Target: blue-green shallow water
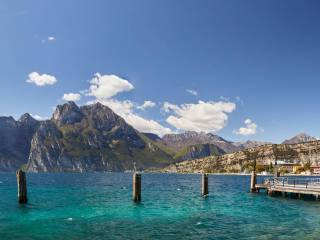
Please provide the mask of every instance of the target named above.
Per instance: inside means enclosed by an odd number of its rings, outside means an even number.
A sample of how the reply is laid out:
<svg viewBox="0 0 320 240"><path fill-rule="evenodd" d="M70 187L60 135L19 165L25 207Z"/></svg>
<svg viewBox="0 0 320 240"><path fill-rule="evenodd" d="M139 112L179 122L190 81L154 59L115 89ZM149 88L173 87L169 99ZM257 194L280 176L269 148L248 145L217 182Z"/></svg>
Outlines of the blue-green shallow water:
<svg viewBox="0 0 320 240"><path fill-rule="evenodd" d="M183 239L320 239L320 202L269 197L264 194L249 194L249 176L209 176L209 183L210 197L204 199L200 197L200 175L156 174L142 174L142 204L136 204L132 203L132 175L121 173L93 173L91 174L28 174L28 182L29 204L21 206L17 203L16 194L16 180L14 174L0 174L0 239Z"/></svg>

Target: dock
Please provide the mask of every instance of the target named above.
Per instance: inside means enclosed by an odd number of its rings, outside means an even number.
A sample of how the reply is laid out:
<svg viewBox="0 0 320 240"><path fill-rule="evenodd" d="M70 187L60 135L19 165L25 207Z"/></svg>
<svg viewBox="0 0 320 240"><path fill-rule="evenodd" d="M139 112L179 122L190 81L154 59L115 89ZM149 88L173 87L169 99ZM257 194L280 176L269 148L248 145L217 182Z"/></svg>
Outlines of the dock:
<svg viewBox="0 0 320 240"><path fill-rule="evenodd" d="M310 177L306 178L298 177L299 178L289 177L276 177L270 178L265 179L263 183L255 185L255 192L259 192L264 189L268 195L271 196L279 195L286 196L290 196L296 198L303 198L306 196L313 197L318 201L320 194L320 178L314 178Z"/></svg>

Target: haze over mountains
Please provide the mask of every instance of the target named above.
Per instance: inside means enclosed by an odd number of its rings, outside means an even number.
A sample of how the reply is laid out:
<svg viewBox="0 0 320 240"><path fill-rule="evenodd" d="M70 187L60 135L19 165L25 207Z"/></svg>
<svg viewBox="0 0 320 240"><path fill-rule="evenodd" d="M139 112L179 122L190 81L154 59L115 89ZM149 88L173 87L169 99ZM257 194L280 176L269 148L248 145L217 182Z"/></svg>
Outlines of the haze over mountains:
<svg viewBox="0 0 320 240"><path fill-rule="evenodd" d="M170 164L193 159L204 158L210 156L217 156L267 144L266 142L249 141L245 142L232 142L210 133L187 132L179 134L171 134L160 137L154 134L139 132L125 122L125 120L116 114L109 108L99 103L79 107L72 101L57 107L51 119L44 121L37 121L29 114L25 114L17 121L11 117L0 117L0 171L14 171L22 166L29 171L36 172L58 172L67 171L72 172L95 171L122 171L138 169L162 168ZM283 143L288 144L299 142L312 141L316 139L305 134L301 134Z"/></svg>

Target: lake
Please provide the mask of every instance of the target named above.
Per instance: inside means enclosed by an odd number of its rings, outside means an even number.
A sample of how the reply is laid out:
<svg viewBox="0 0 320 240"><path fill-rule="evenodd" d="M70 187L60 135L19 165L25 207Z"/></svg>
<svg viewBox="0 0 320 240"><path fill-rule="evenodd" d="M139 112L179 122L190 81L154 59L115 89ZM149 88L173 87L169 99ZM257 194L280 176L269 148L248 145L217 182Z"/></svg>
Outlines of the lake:
<svg viewBox="0 0 320 240"><path fill-rule="evenodd" d="M0 239L175 239L319 239L320 229L320 202L298 200L279 197L270 197L263 193L257 194L249 194L250 176L235 176L209 175L209 190L210 196L206 198L200 197L201 187L201 176L194 174L187 175L173 174L156 174L146 173L142 175L142 201L139 205L132 202L132 173L97 173L75 174L68 173L50 174L27 174L29 203L25 205L18 205L15 174L1 173L0 178Z"/></svg>

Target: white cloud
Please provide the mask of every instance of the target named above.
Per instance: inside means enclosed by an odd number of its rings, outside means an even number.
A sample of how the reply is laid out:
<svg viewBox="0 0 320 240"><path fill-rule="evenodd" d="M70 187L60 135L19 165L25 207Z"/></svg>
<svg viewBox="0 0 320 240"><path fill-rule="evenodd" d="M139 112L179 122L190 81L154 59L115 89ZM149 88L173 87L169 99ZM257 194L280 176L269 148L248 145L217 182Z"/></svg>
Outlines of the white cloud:
<svg viewBox="0 0 320 240"><path fill-rule="evenodd" d="M198 92L196 90L190 89L186 89L186 92L190 93L191 95L198 96Z"/></svg>
<svg viewBox="0 0 320 240"><path fill-rule="evenodd" d="M153 120L147 119L140 116L136 113L134 112L134 108L137 106L133 102L128 100L122 101L117 100L113 99L108 99L104 100L97 100L101 103L109 107L110 108L117 114L124 118L126 122L141 132L145 132L157 134L157 135L162 136L165 134L172 133L171 129L163 126L157 122Z"/></svg>
<svg viewBox="0 0 320 240"><path fill-rule="evenodd" d="M57 81L56 77L48 74L42 74L42 75L36 72L33 72L28 75L28 79L25 81L28 83L34 84L38 86L52 85L56 83Z"/></svg>
<svg viewBox="0 0 320 240"><path fill-rule="evenodd" d="M64 94L62 98L63 100L68 101L73 101L75 102L80 100L81 99L81 95L78 93L67 93L69 94Z"/></svg>
<svg viewBox="0 0 320 240"><path fill-rule="evenodd" d="M227 124L228 118L228 114L233 112L236 108L236 104L229 102L214 102L210 101L208 102L200 101L196 104L185 104L179 105L172 104L167 102L163 104L163 110L168 113L173 113L166 120L169 124L180 130L204 132L216 132L220 130Z"/></svg>
<svg viewBox="0 0 320 240"><path fill-rule="evenodd" d="M42 117L36 114L30 114L33 118L39 121L43 121L48 119L48 117Z"/></svg>
<svg viewBox="0 0 320 240"><path fill-rule="evenodd" d="M100 73L96 73L92 79L90 81L90 87L87 94L89 96L93 96L97 98L99 100L105 100L110 98L122 92L126 92L130 91L134 89L134 86L127 80L121 78L115 75L101 75Z"/></svg>
<svg viewBox="0 0 320 240"><path fill-rule="evenodd" d="M57 39L53 36L49 36L46 38L41 40L41 41L42 44L46 44L48 42L53 42Z"/></svg>
<svg viewBox="0 0 320 240"><path fill-rule="evenodd" d="M144 103L140 106L136 107L139 109L144 110L147 108L152 108L156 106L156 103L152 102L154 101L146 100L148 101L144 101Z"/></svg>
<svg viewBox="0 0 320 240"><path fill-rule="evenodd" d="M99 102L109 107L117 114L124 118L126 122L141 132L147 132L154 133L161 136L168 133L172 132L170 128L166 128L157 122L153 120L147 119L140 116L133 110L138 109L144 109L153 107L157 104L149 100L144 102L143 105L139 106L133 102L128 100L121 101L111 98L122 92L128 92L134 89L134 86L127 80L119 77L115 75L101 75L100 73L96 73L93 79L89 80L90 84L89 90L81 91L81 93L87 96L94 96L96 100L88 102L88 104L96 102Z"/></svg>
<svg viewBox="0 0 320 240"><path fill-rule="evenodd" d="M242 136L253 135L257 133L257 131L258 125L255 123L251 121L253 120L249 119L247 119L243 122L245 123L245 127L241 127L237 130L234 130L234 133L238 135L244 135Z"/></svg>
<svg viewBox="0 0 320 240"><path fill-rule="evenodd" d="M168 113L173 110L178 110L179 108L177 105L169 103L170 102L165 102L163 105L162 109L163 109L165 113Z"/></svg>

